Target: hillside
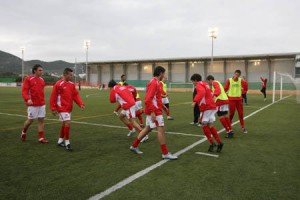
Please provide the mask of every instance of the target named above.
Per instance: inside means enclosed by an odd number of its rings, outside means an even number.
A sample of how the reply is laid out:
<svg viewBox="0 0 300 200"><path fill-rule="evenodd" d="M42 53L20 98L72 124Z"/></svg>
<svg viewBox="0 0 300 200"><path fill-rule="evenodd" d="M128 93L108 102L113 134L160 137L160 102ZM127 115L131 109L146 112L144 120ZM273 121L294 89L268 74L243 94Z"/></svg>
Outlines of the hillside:
<svg viewBox="0 0 300 200"><path fill-rule="evenodd" d="M41 64L43 67L45 72L48 73L52 73L56 72L56 73L60 74L64 71L62 70L67 67L72 68L74 67L74 64L59 60L59 61L48 62L37 60L28 60L30 61L25 61L25 70L24 68L25 73L30 73L31 69L34 64ZM21 72L22 61L21 58L0 50L0 73L5 73L9 72L11 73L20 74Z"/></svg>

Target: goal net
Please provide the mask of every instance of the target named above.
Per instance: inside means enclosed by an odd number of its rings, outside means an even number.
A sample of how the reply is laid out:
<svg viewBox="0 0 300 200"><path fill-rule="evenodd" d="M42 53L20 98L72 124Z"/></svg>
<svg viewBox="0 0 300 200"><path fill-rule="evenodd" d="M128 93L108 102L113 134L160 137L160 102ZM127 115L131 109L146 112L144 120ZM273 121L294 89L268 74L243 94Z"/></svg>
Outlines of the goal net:
<svg viewBox="0 0 300 200"><path fill-rule="evenodd" d="M173 92L192 92L194 88L194 85L191 83L169 83L169 86L168 91Z"/></svg>
<svg viewBox="0 0 300 200"><path fill-rule="evenodd" d="M295 96L296 98L297 103L300 103L300 79L296 79L291 76L290 74L286 73L276 72L276 70L273 74L273 81L272 100L273 104L274 102L283 98L287 96Z"/></svg>

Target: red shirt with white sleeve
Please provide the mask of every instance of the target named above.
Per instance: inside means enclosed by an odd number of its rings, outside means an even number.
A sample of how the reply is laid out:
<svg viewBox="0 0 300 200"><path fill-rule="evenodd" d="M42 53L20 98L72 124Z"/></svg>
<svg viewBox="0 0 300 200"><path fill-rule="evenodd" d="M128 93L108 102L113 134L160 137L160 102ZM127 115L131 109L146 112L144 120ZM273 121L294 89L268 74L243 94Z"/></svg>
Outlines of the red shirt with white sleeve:
<svg viewBox="0 0 300 200"><path fill-rule="evenodd" d="M162 115L162 105L163 107L162 98L162 86L159 80L155 77L153 77L149 83L147 85L146 90L146 94L144 102L145 102L145 114L147 115L151 115L151 112L154 112L156 116L161 115Z"/></svg>
<svg viewBox="0 0 300 200"><path fill-rule="evenodd" d="M110 94L110 102L113 103L118 102L121 106L123 110L127 110L131 107L135 105L135 100L132 93L131 92L127 87L128 86L123 86L117 85L112 88L111 87Z"/></svg>
<svg viewBox="0 0 300 200"><path fill-rule="evenodd" d="M33 75L26 77L22 85L22 94L23 98L26 103L27 106L41 106L45 105L44 93L44 89L45 85L43 78L39 77L36 77ZM28 105L26 101L30 100L34 103L32 105Z"/></svg>
<svg viewBox="0 0 300 200"><path fill-rule="evenodd" d="M214 102L212 90L211 90L209 85L204 81L198 81L196 85L197 95L194 97L193 102L196 102L198 105L201 113L202 112L208 110L216 110L216 105Z"/></svg>
<svg viewBox="0 0 300 200"><path fill-rule="evenodd" d="M70 81L59 80L56 83L53 87L53 89L50 98L50 109L52 110L56 110L59 112L72 112L73 106L73 100L79 106L84 106L84 103L83 103L77 90L74 83Z"/></svg>

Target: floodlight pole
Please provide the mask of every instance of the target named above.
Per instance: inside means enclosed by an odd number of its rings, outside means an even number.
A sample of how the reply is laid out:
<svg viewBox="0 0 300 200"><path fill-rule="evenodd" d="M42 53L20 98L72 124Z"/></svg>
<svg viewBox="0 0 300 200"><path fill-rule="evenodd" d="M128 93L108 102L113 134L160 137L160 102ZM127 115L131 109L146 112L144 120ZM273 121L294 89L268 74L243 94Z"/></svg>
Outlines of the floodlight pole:
<svg viewBox="0 0 300 200"><path fill-rule="evenodd" d="M77 58L75 58L74 72L75 80L75 85L76 83L76 75L77 77L76 73L77 75L76 69L77 71Z"/></svg>
<svg viewBox="0 0 300 200"><path fill-rule="evenodd" d="M88 50L90 46L90 40L84 40L84 46L86 50L86 83L88 83Z"/></svg>
<svg viewBox="0 0 300 200"><path fill-rule="evenodd" d="M214 51L213 47L214 43L214 39L218 38L217 37L217 28L209 28L208 32L208 36L211 37L212 42L211 45L212 43L211 57L211 61L210 65L212 68L213 64L213 49Z"/></svg>

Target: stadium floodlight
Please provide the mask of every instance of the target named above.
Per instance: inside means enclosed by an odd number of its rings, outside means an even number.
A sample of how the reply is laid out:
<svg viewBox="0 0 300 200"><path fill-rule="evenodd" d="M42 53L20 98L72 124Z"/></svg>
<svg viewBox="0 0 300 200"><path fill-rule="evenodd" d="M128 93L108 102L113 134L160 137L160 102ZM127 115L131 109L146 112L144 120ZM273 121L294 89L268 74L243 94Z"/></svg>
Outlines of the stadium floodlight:
<svg viewBox="0 0 300 200"><path fill-rule="evenodd" d="M214 39L216 39L218 35L218 28L214 27L210 28L208 30L208 35L212 40L212 45L211 60L211 66L213 66L213 43Z"/></svg>
<svg viewBox="0 0 300 200"><path fill-rule="evenodd" d="M21 74L22 78L22 82L23 84L24 74L24 57L25 47L21 47L20 49L22 53L22 76Z"/></svg>
<svg viewBox="0 0 300 200"><path fill-rule="evenodd" d="M91 42L90 40L84 40L84 47L86 50L86 84L88 81L88 50L90 46Z"/></svg>

